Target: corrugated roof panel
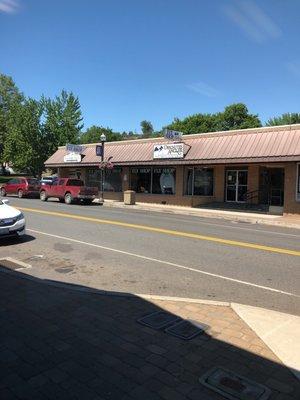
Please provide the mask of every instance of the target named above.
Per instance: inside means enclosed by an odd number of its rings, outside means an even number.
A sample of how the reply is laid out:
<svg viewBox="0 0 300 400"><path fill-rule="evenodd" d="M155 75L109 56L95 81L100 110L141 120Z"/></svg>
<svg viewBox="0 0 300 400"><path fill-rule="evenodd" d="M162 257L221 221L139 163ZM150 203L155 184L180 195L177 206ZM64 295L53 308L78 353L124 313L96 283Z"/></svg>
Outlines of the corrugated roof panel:
<svg viewBox="0 0 300 400"><path fill-rule="evenodd" d="M274 154L278 155L282 155L283 151L288 147L287 144L288 144L289 132L283 132L278 136L280 136L280 140L277 140L274 149Z"/></svg>
<svg viewBox="0 0 300 400"><path fill-rule="evenodd" d="M297 137L295 132L293 130L290 135L288 135L289 138L286 144L286 148L285 150L287 154L292 154L296 147L295 144L296 140L297 142ZM299 138L300 140L300 135Z"/></svg>

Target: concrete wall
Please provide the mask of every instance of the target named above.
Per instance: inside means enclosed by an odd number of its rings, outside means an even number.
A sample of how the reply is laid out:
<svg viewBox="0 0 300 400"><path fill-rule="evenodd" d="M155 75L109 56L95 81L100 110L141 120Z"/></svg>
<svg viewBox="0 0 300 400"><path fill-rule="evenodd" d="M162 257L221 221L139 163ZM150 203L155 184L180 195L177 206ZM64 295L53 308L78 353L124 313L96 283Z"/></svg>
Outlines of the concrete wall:
<svg viewBox="0 0 300 400"><path fill-rule="evenodd" d="M296 200L296 190L297 168L297 163L288 163L285 167L285 176L284 199L284 214L300 214L300 202Z"/></svg>

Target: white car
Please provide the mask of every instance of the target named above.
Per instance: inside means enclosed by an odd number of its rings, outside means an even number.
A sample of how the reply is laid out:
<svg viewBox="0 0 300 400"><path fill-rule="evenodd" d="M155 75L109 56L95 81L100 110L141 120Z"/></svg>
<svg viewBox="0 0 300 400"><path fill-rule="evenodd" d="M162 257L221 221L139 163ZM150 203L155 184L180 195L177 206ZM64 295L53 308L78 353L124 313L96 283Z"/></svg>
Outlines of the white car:
<svg viewBox="0 0 300 400"><path fill-rule="evenodd" d="M25 235L25 227L26 225L25 218L22 212L13 207L8 205L9 200L0 200L0 237L18 236L17 237Z"/></svg>

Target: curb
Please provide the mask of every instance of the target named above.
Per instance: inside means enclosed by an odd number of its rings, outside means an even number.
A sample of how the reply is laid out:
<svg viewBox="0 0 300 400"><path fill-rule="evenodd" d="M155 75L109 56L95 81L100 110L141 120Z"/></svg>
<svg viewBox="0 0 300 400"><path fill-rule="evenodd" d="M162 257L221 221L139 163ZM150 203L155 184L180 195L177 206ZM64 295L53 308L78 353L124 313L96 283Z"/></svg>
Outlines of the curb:
<svg viewBox="0 0 300 400"><path fill-rule="evenodd" d="M58 281L54 281L33 276L23 270L22 271L16 270L18 272L22 272L24 275L17 277L20 279L24 279L51 286L59 288L63 288L69 290L82 293L92 294L96 294L101 296L131 298L139 297L148 300L172 301L181 302L186 302L198 304L202 304L218 306L223 306L230 307L232 303L210 300L206 300L191 298L187 298L167 296L155 295L121 292L106 291L104 290L91 288L87 287L83 287L79 284L62 282ZM32 268L30 264L26 264L18 260L9 257L9 260L18 264L27 266L23 269L26 269ZM15 271L6 269L0 267L0 272L9 274L13 276ZM8 260L8 258L3 258L3 260Z"/></svg>

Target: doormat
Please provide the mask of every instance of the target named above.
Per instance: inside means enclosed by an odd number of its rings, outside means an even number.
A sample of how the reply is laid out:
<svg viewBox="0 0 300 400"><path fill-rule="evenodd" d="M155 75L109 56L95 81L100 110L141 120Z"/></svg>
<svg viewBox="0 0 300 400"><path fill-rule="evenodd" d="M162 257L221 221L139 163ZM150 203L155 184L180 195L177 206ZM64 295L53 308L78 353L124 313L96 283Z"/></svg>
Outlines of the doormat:
<svg viewBox="0 0 300 400"><path fill-rule="evenodd" d="M189 340L203 333L207 327L198 323L194 321L188 320L182 320L165 329L165 332L177 337L178 337L184 340Z"/></svg>
<svg viewBox="0 0 300 400"><path fill-rule="evenodd" d="M201 384L220 394L226 398L232 400L267 400L271 394L271 391L265 386L248 379L233 372L220 367L215 367L202 376L199 380Z"/></svg>
<svg viewBox="0 0 300 400"><path fill-rule="evenodd" d="M147 326L154 329L159 329L163 328L180 320L180 318L179 317L166 312L160 311L159 311L147 315L137 320L139 323Z"/></svg>

